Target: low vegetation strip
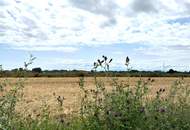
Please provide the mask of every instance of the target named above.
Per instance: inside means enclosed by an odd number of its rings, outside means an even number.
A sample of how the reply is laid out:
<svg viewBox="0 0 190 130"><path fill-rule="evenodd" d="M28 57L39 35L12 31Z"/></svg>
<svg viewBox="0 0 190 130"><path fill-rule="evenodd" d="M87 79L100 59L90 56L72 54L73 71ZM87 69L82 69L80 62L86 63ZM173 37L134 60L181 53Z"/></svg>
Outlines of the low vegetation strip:
<svg viewBox="0 0 190 130"><path fill-rule="evenodd" d="M20 69L22 70L17 69L11 70L5 70L0 73L0 77L79 77L83 76L88 77L93 77L96 72L96 77L103 77L107 75L102 71L95 72L91 71L77 70L70 70L72 71L66 70L51 70L37 71L35 70L40 68L34 68L33 71L29 71L28 69L27 71ZM128 71L111 71L107 72L108 75L112 77L149 77L190 77L190 73L188 72L179 72L170 70L166 72L158 71L142 71L134 70L130 70Z"/></svg>

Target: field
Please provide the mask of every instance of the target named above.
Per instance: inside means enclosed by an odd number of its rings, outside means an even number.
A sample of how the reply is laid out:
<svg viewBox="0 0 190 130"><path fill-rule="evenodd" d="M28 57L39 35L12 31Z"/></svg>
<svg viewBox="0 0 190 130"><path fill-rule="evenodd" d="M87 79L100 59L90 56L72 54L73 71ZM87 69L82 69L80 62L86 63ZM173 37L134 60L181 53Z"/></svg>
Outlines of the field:
<svg viewBox="0 0 190 130"><path fill-rule="evenodd" d="M110 77L86 77L82 78L78 77L66 78L28 78L20 79L16 78L0 79L1 83L0 88L1 88L0 113L2 115L1 120L1 128L16 129L36 129L51 130L55 129L62 130L64 129L69 130L74 129L81 130L85 129L89 130L128 129L148 129L150 130L159 128L160 129L190 129L189 112L189 102L190 92L189 88L190 78L184 78L160 77L150 78L146 77L140 78L120 77L116 78ZM128 83L129 87L124 86Z"/></svg>
<svg viewBox="0 0 190 130"><path fill-rule="evenodd" d="M25 114L30 114L33 116L38 115L39 112L40 114L40 109L44 103L48 103L46 104L50 106L50 109L54 115L58 114L56 110L57 106L57 97L60 96L65 98L64 103L64 113L66 114L70 114L77 111L79 109L81 96L81 92L79 86L79 77L74 77L76 78L28 78L25 82L24 92L24 96L22 102L19 103L19 106L17 106L17 110ZM149 96L155 96L157 91L161 88L165 88L167 93L168 88L177 80L181 78L162 78L156 77L158 78L151 78L155 81L154 82L150 84L150 92ZM134 86L139 79L140 81L140 78L136 78L120 77L119 80L120 81L125 83L129 82L130 85ZM94 80L92 77L88 77L86 78L85 79L85 86L89 88L94 88ZM106 82L106 87L109 91L111 88L109 83L110 83L111 78L98 78L101 80L105 82ZM190 78L184 78L185 83L190 83ZM142 78L145 82L148 78ZM17 80L13 78L10 80L14 81Z"/></svg>

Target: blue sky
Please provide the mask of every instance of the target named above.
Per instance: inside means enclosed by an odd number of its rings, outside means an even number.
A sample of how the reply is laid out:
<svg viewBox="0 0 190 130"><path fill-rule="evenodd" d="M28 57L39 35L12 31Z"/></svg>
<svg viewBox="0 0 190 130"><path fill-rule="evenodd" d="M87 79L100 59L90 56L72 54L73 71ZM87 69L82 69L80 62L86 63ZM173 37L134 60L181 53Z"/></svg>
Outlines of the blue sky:
<svg viewBox="0 0 190 130"><path fill-rule="evenodd" d="M83 69L90 70L95 60L103 55L113 58L113 62L111 66L111 70L125 70L124 62L127 55L131 58L130 67L134 69L147 70L166 70L170 68L189 71L190 67L190 0L184 0L112 0L57 0L0 0L0 64L2 64L4 69L10 69L24 66L23 62L27 60L30 54L32 54L38 58L31 67L41 67L44 69Z"/></svg>

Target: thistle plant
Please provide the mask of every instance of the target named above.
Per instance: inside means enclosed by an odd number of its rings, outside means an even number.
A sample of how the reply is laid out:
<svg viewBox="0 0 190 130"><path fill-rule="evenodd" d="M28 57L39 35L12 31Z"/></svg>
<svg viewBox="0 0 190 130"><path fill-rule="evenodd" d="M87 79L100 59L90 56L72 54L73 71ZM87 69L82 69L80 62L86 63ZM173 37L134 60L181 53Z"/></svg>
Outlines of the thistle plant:
<svg viewBox="0 0 190 130"><path fill-rule="evenodd" d="M144 81L145 80L140 79L134 87L130 87L129 83L123 83L113 78L112 89L111 93L105 90L105 84L101 80L97 80L96 75L95 76L95 82L96 90L91 90L85 89L84 84L84 76L80 81L80 85L84 93L84 98L82 98L81 109L82 107L82 129L91 130L109 130L113 129L120 130L139 130L144 129L148 130L159 129L166 130L164 129L173 130L185 129L184 130L190 129L190 110L190 91L189 87L182 82L176 82L167 96L163 98L163 94L167 92L165 88L161 88L155 93L155 97L152 99L148 99L149 91L149 86L154 80L150 78ZM107 57L103 56L103 60L98 60L94 64L94 69L101 67L105 70L106 74L109 70L109 61ZM128 67L129 65L129 57L127 57L125 65Z"/></svg>
<svg viewBox="0 0 190 130"><path fill-rule="evenodd" d="M13 123L18 120L15 120L18 115L17 114L15 110L17 103L22 97L23 95L23 91L22 91L24 87L24 79L19 78L17 82L13 85L10 83L12 82L6 79L5 80L0 82L0 129L6 130L9 129L13 129ZM25 69L27 69L26 67L31 64L34 60L33 56L30 56L30 58L29 63L25 62L25 63L27 66L25 66ZM10 89L7 88L10 87Z"/></svg>
<svg viewBox="0 0 190 130"><path fill-rule="evenodd" d="M128 72L129 70L129 64L130 60L128 56L127 55L125 62L125 67L126 65Z"/></svg>
<svg viewBox="0 0 190 130"><path fill-rule="evenodd" d="M94 61L94 68L92 68L96 71L99 67L103 68L105 72L108 72L109 71L110 63L111 63L113 59L108 59L106 55L105 57L103 54L101 61L99 58L95 63Z"/></svg>

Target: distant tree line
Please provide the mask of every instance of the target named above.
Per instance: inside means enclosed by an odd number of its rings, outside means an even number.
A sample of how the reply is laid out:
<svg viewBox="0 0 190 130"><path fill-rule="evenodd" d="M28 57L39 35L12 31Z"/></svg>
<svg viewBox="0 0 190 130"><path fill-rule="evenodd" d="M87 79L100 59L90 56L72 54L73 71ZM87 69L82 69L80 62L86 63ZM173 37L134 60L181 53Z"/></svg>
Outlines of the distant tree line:
<svg viewBox="0 0 190 130"><path fill-rule="evenodd" d="M76 70L43 70L39 67L35 68L31 69L33 70L26 70L22 68L18 68L10 70L1 70L0 73L0 77L25 77L23 76L30 77L82 77L80 76L92 77L96 72L96 75L100 77L105 76L105 72L104 71L100 71L94 72L94 71ZM180 72L173 69L171 69L166 72L160 71L141 71L137 70L119 71L110 71L106 73L111 77L113 76L124 77L128 76L133 77L190 77L190 72Z"/></svg>

